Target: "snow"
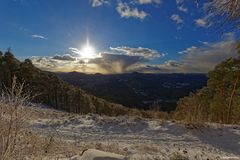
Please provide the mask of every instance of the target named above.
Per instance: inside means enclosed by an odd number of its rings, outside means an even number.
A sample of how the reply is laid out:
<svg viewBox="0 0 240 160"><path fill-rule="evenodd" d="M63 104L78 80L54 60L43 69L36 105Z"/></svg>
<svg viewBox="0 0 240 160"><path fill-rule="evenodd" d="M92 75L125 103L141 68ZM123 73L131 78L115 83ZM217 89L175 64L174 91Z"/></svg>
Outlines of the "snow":
<svg viewBox="0 0 240 160"><path fill-rule="evenodd" d="M85 151L82 157L80 158L83 160L125 160L125 157L121 155L111 153L107 152L100 151L95 149L90 149L86 151Z"/></svg>
<svg viewBox="0 0 240 160"><path fill-rule="evenodd" d="M44 114L31 121L31 129L35 132L43 136L56 132L61 136L61 140L74 143L74 144L86 146L88 150L86 152L83 156L87 156L86 160L92 159L97 160L91 157L102 155L111 155L116 157L116 153L120 157L124 156L131 160L148 160L169 159L176 154L179 154L190 159L229 159L240 160L240 125L232 125L208 124L208 127L199 129L187 129L184 124L169 121L146 119L135 117L130 117L126 116L116 117L99 116L94 114L86 115L69 114L48 109L41 109ZM74 159L79 159L79 155L71 158ZM101 151L111 152L115 154L106 153Z"/></svg>

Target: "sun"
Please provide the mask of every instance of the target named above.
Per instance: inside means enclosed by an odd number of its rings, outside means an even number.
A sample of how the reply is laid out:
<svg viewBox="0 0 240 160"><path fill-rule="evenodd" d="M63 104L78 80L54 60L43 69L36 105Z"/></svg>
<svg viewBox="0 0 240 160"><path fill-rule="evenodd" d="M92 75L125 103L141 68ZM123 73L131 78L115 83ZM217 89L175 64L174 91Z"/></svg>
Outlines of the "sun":
<svg viewBox="0 0 240 160"><path fill-rule="evenodd" d="M80 54L81 58L86 59L92 59L97 57L98 56L95 49L89 44L87 44L84 46L83 47L80 51Z"/></svg>

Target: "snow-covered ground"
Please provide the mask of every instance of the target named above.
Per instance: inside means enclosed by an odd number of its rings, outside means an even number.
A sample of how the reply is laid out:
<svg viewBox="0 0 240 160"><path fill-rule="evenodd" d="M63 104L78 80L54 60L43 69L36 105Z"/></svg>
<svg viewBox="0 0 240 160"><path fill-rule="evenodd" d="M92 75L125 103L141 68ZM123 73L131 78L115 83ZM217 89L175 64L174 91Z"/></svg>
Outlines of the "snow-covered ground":
<svg viewBox="0 0 240 160"><path fill-rule="evenodd" d="M214 159L233 159L235 160L240 159L240 126L213 124L209 124L208 127L199 129L187 129L184 124L168 121L144 119L124 116L120 117L110 117L94 115L83 115L71 114L49 109L39 109L35 108L33 112L37 115L31 122L30 128L35 132L43 136L47 135L50 133L55 134L63 141L79 146L86 149L96 149L122 155L131 160L148 160L169 159L173 159L180 156L190 159L197 159L201 160ZM71 159L80 159L81 155L76 155Z"/></svg>

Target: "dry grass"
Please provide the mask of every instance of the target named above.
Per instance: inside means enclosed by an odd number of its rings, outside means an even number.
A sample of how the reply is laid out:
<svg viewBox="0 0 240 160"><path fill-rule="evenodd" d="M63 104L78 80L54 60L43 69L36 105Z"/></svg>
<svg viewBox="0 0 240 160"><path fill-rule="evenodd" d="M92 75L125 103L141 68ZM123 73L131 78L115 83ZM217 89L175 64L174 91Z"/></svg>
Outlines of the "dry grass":
<svg viewBox="0 0 240 160"><path fill-rule="evenodd" d="M43 137L41 137L29 129L29 122L34 118L35 114L32 110L27 107L29 105L28 102L31 98L29 94L25 94L23 91L24 84L17 84L15 76L13 79L12 88L6 89L4 93L1 94L0 99L0 160L25 159L43 159L43 157L54 157L54 159L58 159L62 157L69 157L76 154L77 149L75 150L73 146L62 142L54 135L50 135ZM55 158L57 154L59 157Z"/></svg>
<svg viewBox="0 0 240 160"><path fill-rule="evenodd" d="M183 156L183 155L176 152L177 153L173 153L170 157L170 160L189 160L189 158L185 156Z"/></svg>
<svg viewBox="0 0 240 160"><path fill-rule="evenodd" d="M26 124L25 121L29 115L28 116L29 113L24 112L22 108L23 104L28 101L30 97L26 95L23 94L23 84L21 85L17 85L16 81L16 77L13 78L12 88L8 89L3 93L2 94L0 98L0 133L1 137L0 142L0 151L1 151L0 155L2 160L8 159L11 157L16 158L14 157L21 153L18 145L24 143L28 144L27 139L21 138L24 137L29 136L29 133L24 130Z"/></svg>

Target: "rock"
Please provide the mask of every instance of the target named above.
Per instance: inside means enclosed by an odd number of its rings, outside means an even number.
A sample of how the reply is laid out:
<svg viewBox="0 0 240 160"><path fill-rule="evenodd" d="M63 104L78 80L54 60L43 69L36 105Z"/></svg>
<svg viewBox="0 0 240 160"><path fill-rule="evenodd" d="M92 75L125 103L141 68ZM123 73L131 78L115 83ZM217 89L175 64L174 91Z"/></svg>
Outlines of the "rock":
<svg viewBox="0 0 240 160"><path fill-rule="evenodd" d="M128 151L128 148L126 147L122 150L126 152Z"/></svg>
<svg viewBox="0 0 240 160"><path fill-rule="evenodd" d="M70 160L80 160L81 157L76 155L76 156L71 157Z"/></svg>
<svg viewBox="0 0 240 160"><path fill-rule="evenodd" d="M184 152L182 153L187 154L188 153L186 149L182 151Z"/></svg>
<svg viewBox="0 0 240 160"><path fill-rule="evenodd" d="M82 155L81 160L126 160L126 158L124 156L117 154L106 152L94 149L89 149L85 151L84 151Z"/></svg>

